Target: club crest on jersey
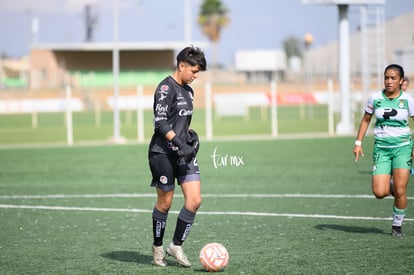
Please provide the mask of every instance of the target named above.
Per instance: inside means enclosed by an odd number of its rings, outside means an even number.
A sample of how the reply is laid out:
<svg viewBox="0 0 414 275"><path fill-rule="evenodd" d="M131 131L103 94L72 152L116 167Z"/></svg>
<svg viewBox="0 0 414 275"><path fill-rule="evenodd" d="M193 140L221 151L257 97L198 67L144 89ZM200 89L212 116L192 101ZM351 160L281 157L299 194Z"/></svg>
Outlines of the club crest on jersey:
<svg viewBox="0 0 414 275"><path fill-rule="evenodd" d="M169 90L169 86L167 85L163 85L160 87L160 91L167 92Z"/></svg>
<svg viewBox="0 0 414 275"><path fill-rule="evenodd" d="M157 92L161 95L160 96L158 100L159 101L163 101L167 96L169 88L169 86L165 85L163 85L159 88L161 89Z"/></svg>
<svg viewBox="0 0 414 275"><path fill-rule="evenodd" d="M400 99L398 106L401 110L402 109L405 107L404 100Z"/></svg>

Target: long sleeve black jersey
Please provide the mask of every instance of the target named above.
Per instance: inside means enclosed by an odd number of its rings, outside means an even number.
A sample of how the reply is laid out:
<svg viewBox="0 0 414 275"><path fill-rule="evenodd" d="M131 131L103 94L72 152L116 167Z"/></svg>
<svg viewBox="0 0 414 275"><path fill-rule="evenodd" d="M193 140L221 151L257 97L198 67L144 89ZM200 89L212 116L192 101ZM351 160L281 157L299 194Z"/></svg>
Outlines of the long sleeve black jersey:
<svg viewBox="0 0 414 275"><path fill-rule="evenodd" d="M149 151L167 154L178 154L178 148L171 142L166 139L165 134L172 129L181 139L185 141L187 140L188 132L192 117L193 111L193 100L194 90L188 85L180 86L170 75L162 81L158 85L154 94L153 113L154 132L149 147Z"/></svg>

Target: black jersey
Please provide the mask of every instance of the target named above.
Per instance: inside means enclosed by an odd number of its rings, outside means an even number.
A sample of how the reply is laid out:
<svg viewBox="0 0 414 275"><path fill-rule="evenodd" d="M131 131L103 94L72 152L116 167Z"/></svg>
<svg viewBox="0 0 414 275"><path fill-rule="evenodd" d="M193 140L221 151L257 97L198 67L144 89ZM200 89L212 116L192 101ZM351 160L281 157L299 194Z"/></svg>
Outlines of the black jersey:
<svg viewBox="0 0 414 275"><path fill-rule="evenodd" d="M168 131L173 130L181 139L185 141L187 140L188 132L192 117L193 109L193 96L194 92L190 86L186 85L183 86L179 84L170 76L169 76L160 82L154 94L153 113L154 132L150 144L149 151L167 154L178 154L178 148L170 141L166 140L165 135Z"/></svg>

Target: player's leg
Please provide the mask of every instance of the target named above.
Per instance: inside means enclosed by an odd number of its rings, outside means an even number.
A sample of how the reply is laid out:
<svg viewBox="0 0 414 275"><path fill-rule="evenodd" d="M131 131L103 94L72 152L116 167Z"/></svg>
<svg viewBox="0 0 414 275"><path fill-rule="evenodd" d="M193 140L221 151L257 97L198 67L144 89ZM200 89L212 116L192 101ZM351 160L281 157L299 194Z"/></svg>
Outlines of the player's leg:
<svg viewBox="0 0 414 275"><path fill-rule="evenodd" d="M393 220L391 234L395 236L402 236L402 227L403 221L407 211L407 199L406 190L408 181L408 177L409 173L407 169L396 168L394 171L394 195L393 216Z"/></svg>
<svg viewBox="0 0 414 275"><path fill-rule="evenodd" d="M409 179L412 160L411 158L412 148L411 146L405 146L403 147L394 149L393 169L394 185L394 197L393 214L392 235L397 236L402 236L402 230L401 230L404 218L407 211L408 204L406 191L407 189Z"/></svg>
<svg viewBox="0 0 414 275"><path fill-rule="evenodd" d="M182 169L178 178L180 185L184 198L184 204L179 214L177 221L177 225L176 230L173 241L175 245L182 245L188 234L194 221L196 213L201 204L202 200L201 193L201 188L200 175L198 165L196 159L195 159L186 166L181 166L180 169Z"/></svg>
<svg viewBox="0 0 414 275"><path fill-rule="evenodd" d="M163 240L166 224L167 219L169 210L172 204L173 197L174 191L164 191L158 187L156 188L157 194L157 200L152 214L153 224L153 234L154 240L153 245L158 246L163 246Z"/></svg>
<svg viewBox="0 0 414 275"><path fill-rule="evenodd" d="M410 174L408 169L402 168L395 168L393 173L394 175L394 186L395 206L400 209L407 208L408 203L407 200L407 196L406 192L408 184L409 174Z"/></svg>
<svg viewBox="0 0 414 275"><path fill-rule="evenodd" d="M390 185L389 189L390 187L390 195L393 196L394 196L394 181L392 177L391 175Z"/></svg>
<svg viewBox="0 0 414 275"><path fill-rule="evenodd" d="M389 150L383 148L379 148L375 146L374 148L373 157L372 182L372 191L376 198L381 199L389 195L391 190L390 189L390 184L392 169L392 161Z"/></svg>
<svg viewBox="0 0 414 275"><path fill-rule="evenodd" d="M190 231L195 218L196 213L201 204L201 189L200 176L196 160L194 160L191 164L182 167L181 174L178 178L184 197L185 202L179 213L173 238L173 241L167 249L168 254L175 257L180 264L187 267L191 265L182 249L182 245Z"/></svg>
<svg viewBox="0 0 414 275"><path fill-rule="evenodd" d="M172 162L171 158L163 154L159 154L149 153L149 161L152 178L151 186L156 186L157 200L152 212L153 228L153 243L152 247L153 261L154 264L160 266L166 266L165 255L163 245L163 241L166 225L169 210L172 204L174 192L174 168L172 163L176 161L174 159Z"/></svg>
<svg viewBox="0 0 414 275"><path fill-rule="evenodd" d="M390 183L391 175L387 174L377 174L372 176L372 191L375 196L377 199L381 199L389 195L390 193Z"/></svg>
<svg viewBox="0 0 414 275"><path fill-rule="evenodd" d="M201 204L201 185L200 181L191 181L180 184L184 195L184 205L180 211L177 221L176 232L175 232L173 241L175 245L182 245L188 235L195 218L196 213Z"/></svg>

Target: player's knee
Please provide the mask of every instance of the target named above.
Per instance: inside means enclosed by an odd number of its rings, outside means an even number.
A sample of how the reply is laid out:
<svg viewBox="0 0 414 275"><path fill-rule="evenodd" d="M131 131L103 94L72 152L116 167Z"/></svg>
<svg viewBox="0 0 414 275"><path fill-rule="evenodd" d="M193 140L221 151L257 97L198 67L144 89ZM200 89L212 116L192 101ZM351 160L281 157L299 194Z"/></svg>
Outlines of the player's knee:
<svg viewBox="0 0 414 275"><path fill-rule="evenodd" d="M156 208L160 211L164 213L166 213L170 210L171 204L170 202L166 201L157 201Z"/></svg>
<svg viewBox="0 0 414 275"><path fill-rule="evenodd" d="M395 188L394 195L397 199L398 198L406 197L406 189L404 188Z"/></svg>
<svg viewBox="0 0 414 275"><path fill-rule="evenodd" d="M189 211L194 212L196 212L199 208L201 205L202 201L201 197L196 197L198 198L193 198L187 201L186 203L186 207Z"/></svg>
<svg viewBox="0 0 414 275"><path fill-rule="evenodd" d="M377 199L381 199L388 196L389 194L389 192L379 191L375 191L374 189L373 193L374 195Z"/></svg>
<svg viewBox="0 0 414 275"><path fill-rule="evenodd" d="M200 196L194 203L194 205L196 208L197 209L201 206L202 202L202 198Z"/></svg>

